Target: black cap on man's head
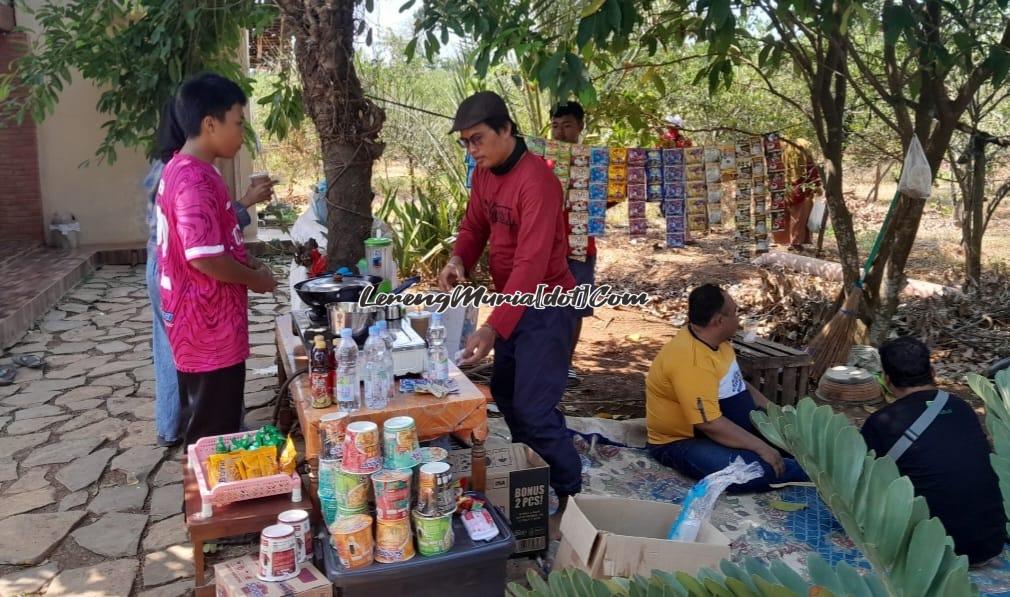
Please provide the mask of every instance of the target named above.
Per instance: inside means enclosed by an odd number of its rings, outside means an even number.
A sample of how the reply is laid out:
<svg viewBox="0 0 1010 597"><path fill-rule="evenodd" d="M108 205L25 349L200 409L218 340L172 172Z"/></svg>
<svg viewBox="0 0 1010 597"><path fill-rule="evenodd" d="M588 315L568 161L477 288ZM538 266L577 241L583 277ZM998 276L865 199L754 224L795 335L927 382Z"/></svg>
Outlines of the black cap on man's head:
<svg viewBox="0 0 1010 597"><path fill-rule="evenodd" d="M489 91L482 91L472 95L464 100L458 107L450 133L456 132L470 128L489 119L510 119L509 111L503 99L496 93Z"/></svg>

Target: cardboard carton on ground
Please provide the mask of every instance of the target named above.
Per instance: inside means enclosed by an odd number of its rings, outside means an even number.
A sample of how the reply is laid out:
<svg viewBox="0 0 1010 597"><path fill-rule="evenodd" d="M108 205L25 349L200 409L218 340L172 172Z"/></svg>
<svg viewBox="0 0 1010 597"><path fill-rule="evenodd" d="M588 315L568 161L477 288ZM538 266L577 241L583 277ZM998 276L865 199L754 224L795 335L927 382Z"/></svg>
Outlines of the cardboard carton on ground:
<svg viewBox="0 0 1010 597"><path fill-rule="evenodd" d="M487 481L485 494L491 502L502 510L509 522L516 541L515 554L540 551L547 548L548 522L548 511L549 465L526 444L490 440L486 443L487 461L486 469ZM470 448L450 450L447 460L452 466L456 478L461 479L465 488L471 474Z"/></svg>
<svg viewBox="0 0 1010 597"><path fill-rule="evenodd" d="M690 543L666 540L666 536L680 512L680 506L668 503L602 496L578 495L570 499L561 523L562 540L554 564L554 569L573 567L581 569L594 578L629 577L637 574L648 576L655 570L693 574L705 567L717 569L720 561L730 557L730 540L709 523L703 523L696 542Z"/></svg>
<svg viewBox="0 0 1010 597"><path fill-rule="evenodd" d="M298 576L287 581L279 582L265 582L257 579L258 561L254 554L227 561L214 566L214 573L217 597L247 597L251 595L262 597L332 597L333 587L329 580L311 564L304 563Z"/></svg>

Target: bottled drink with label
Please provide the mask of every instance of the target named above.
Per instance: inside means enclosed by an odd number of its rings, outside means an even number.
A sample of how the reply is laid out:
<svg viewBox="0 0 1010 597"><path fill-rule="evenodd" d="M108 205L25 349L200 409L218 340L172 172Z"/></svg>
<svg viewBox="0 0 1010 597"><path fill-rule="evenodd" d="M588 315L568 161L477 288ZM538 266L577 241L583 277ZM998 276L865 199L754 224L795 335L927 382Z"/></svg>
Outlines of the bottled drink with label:
<svg viewBox="0 0 1010 597"><path fill-rule="evenodd" d="M352 329L344 328L341 332L341 338L337 358L338 363L336 377L336 397L339 410L347 412L354 412L360 410L360 391L357 372L358 348L352 336Z"/></svg>
<svg viewBox="0 0 1010 597"><path fill-rule="evenodd" d="M330 373L328 356L324 337L317 334L314 338L314 345L310 354L310 369L309 374L311 401L313 408L326 408L332 404L331 394L327 392L327 381Z"/></svg>

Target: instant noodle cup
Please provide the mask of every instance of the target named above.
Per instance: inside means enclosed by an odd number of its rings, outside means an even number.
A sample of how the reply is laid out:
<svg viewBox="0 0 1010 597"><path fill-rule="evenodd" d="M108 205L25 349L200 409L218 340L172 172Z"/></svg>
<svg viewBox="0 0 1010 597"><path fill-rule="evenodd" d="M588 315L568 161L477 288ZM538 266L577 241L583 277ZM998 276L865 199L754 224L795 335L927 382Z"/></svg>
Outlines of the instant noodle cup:
<svg viewBox="0 0 1010 597"><path fill-rule="evenodd" d="M336 460L324 459L320 458L318 462L317 477L318 493L319 497L336 498L337 482L336 478L340 471L340 462Z"/></svg>
<svg viewBox="0 0 1010 597"><path fill-rule="evenodd" d="M318 425L320 444L320 453L319 458L339 460L343 458L343 444L345 436L346 427L348 423L348 413L344 412L326 414L320 418Z"/></svg>
<svg viewBox="0 0 1010 597"><path fill-rule="evenodd" d="M415 510L412 514L417 540L417 551L423 556L431 556L443 554L452 549L454 542L454 534L452 526L453 513L437 516L425 516Z"/></svg>
<svg viewBox="0 0 1010 597"><path fill-rule="evenodd" d="M368 474L376 472L382 468L382 464L378 426L373 421L356 421L348 424L345 434L343 457L341 469L345 472L360 474Z"/></svg>
<svg viewBox="0 0 1010 597"><path fill-rule="evenodd" d="M347 510L361 510L367 508L371 492L371 488L368 475L363 475L339 471L335 475L335 497L339 506Z"/></svg>
<svg viewBox="0 0 1010 597"><path fill-rule="evenodd" d="M377 521L385 521L407 519L411 508L411 483L412 477L409 470L385 470L372 474L371 479L374 490Z"/></svg>
<svg viewBox="0 0 1010 597"><path fill-rule="evenodd" d="M276 524L265 528L261 533L259 565L257 579L267 582L278 582L291 579L299 573L295 532L291 526L284 524Z"/></svg>
<svg viewBox="0 0 1010 597"><path fill-rule="evenodd" d="M372 517L364 514L359 514L340 519L330 526L331 542L338 555L339 560L345 568L352 569L365 567L373 564L375 544L372 532Z"/></svg>
<svg viewBox="0 0 1010 597"><path fill-rule="evenodd" d="M418 495L420 468L425 464L432 462L443 462L447 460L448 456L448 451L440 447L423 447L419 449L418 457L418 461L410 470L412 477L412 507L416 507L418 502Z"/></svg>
<svg viewBox="0 0 1010 597"><path fill-rule="evenodd" d="M335 498L319 496L319 498L322 517L327 526L331 525L339 519L338 513L339 507L336 499Z"/></svg>
<svg viewBox="0 0 1010 597"><path fill-rule="evenodd" d="M407 416L389 418L383 425L383 464L384 468L393 470L410 468L416 463L419 457L419 444L416 426L414 419Z"/></svg>
<svg viewBox="0 0 1010 597"><path fill-rule="evenodd" d="M300 510L296 509L283 512L278 515L278 524L283 524L293 527L295 539L298 564L311 560L313 549L313 540L310 520L309 515L305 510Z"/></svg>
<svg viewBox="0 0 1010 597"><path fill-rule="evenodd" d="M376 521L375 554L375 561L383 563L393 563L407 561L414 557L415 553L410 518L406 518L398 520L388 521L380 519Z"/></svg>
<svg viewBox="0 0 1010 597"><path fill-rule="evenodd" d="M450 464L444 462L433 462L422 465L419 475L418 510L426 516L434 516L449 513L455 511L455 492L452 486L453 477Z"/></svg>
<svg viewBox="0 0 1010 597"><path fill-rule="evenodd" d="M358 515L372 515L367 507L352 509L337 506L336 511L335 521Z"/></svg>

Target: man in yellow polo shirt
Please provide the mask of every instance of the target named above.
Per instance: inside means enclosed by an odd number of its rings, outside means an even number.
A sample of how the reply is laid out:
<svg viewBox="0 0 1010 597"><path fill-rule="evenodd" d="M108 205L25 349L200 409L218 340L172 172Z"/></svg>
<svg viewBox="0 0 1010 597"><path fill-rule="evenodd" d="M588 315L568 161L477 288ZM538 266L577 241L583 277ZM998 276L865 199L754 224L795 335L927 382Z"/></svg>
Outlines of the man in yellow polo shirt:
<svg viewBox="0 0 1010 597"><path fill-rule="evenodd" d="M663 347L652 364L646 380L646 402L648 437L647 449L652 457L694 479L700 479L727 466L739 455L746 462L760 462L765 470L764 476L741 485L730 486L729 491L740 492L767 491L771 484L809 481L807 476L797 462L765 441L750 420L751 411L767 408L768 401L759 391L744 380L730 341L739 328L737 305L729 295L716 285L707 284L692 290L688 300L688 325Z"/></svg>

